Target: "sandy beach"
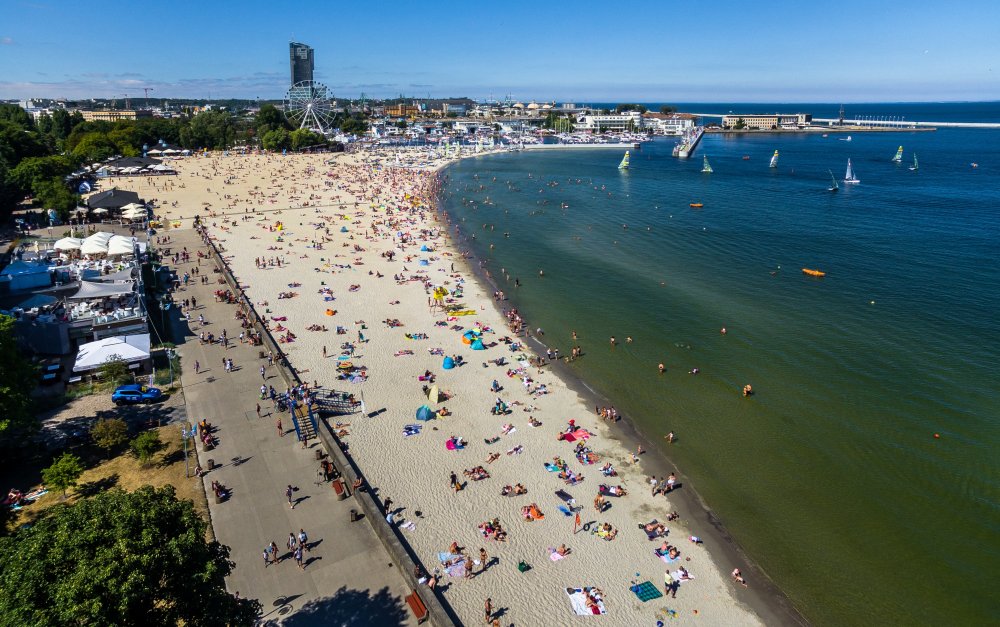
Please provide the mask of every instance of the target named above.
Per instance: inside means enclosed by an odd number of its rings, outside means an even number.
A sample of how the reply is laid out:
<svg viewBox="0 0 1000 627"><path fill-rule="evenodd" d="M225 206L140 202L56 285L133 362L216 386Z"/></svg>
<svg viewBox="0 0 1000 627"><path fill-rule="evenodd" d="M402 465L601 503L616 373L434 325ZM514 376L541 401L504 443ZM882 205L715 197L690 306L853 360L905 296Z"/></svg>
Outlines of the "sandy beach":
<svg viewBox="0 0 1000 627"><path fill-rule="evenodd" d="M726 625L761 624L761 620L737 596L744 592L730 572L747 565L720 557L710 544L691 541L704 532L683 518L667 521L677 508L672 494L654 496L640 457L612 437L612 428L585 400L545 366L528 362L534 355L509 327L508 305L476 281L466 261L449 241L449 226L433 208L435 170L446 162L429 163L412 153L420 168L395 167L396 150L382 154L207 156L177 161L178 177L110 179L102 186L130 189L158 203L157 215L186 229L199 215L225 250L229 265L262 315L267 311L274 336L288 338L283 350L304 381L364 397L365 413L346 417L342 439L383 502L390 498L392 518L429 573L439 572L438 589L466 624L483 621L485 599L490 598L501 624L569 624L575 615L567 589L595 587L611 624L636 625L676 619ZM676 594L641 602L629 585L648 581L663 594L665 572L671 573ZM601 484L628 492L625 496L607 495L604 511L598 513L594 503ZM485 350L475 350L462 336L476 329ZM651 540L642 526L654 520L666 526ZM439 414L429 421L418 420L415 413L424 404ZM355 376L338 379L338 363L351 361ZM668 544L680 552L675 559L658 556L654 550ZM429 400L423 386L434 387L448 399ZM448 290L441 306L433 306L433 289ZM521 484L527 493L502 495L506 487ZM445 357L461 358L462 365L445 370ZM608 523L613 540L594 533ZM572 338L554 338L553 345L570 346ZM468 556L474 576L461 574ZM544 343L547 339L526 321L530 331ZM505 539L491 532L498 521ZM453 489L452 472L462 489ZM457 543L463 556L451 554Z"/></svg>

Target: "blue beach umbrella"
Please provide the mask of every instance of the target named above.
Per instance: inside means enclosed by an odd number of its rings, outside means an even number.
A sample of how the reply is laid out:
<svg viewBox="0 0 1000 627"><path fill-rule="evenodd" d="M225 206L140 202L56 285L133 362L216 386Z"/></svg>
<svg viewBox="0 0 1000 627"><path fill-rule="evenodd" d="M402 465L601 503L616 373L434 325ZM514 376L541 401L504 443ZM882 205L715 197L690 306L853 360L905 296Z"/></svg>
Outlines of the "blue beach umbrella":
<svg viewBox="0 0 1000 627"><path fill-rule="evenodd" d="M455 363L452 357L446 356L443 361L442 366L443 369L448 370L455 368Z"/></svg>
<svg viewBox="0 0 1000 627"><path fill-rule="evenodd" d="M482 341L482 340L477 338L476 340L472 342L471 346L472 350L485 350L485 347Z"/></svg>

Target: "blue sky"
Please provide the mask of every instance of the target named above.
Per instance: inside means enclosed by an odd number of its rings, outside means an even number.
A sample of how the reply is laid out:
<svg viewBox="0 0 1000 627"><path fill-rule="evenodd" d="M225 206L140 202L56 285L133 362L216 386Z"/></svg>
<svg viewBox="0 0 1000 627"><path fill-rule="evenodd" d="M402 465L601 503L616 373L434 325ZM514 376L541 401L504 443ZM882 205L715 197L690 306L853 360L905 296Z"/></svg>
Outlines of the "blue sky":
<svg viewBox="0 0 1000 627"><path fill-rule="evenodd" d="M315 47L316 76L340 98L407 96L502 98L580 102L830 102L1000 100L1000 2L993 0L922 1L840 0L821 4L780 0L769 2L521 2L325 2L311 1L156 2L105 0L96 4L47 0L3 0L0 16L0 98L141 96L143 87L152 88L151 97L281 98L288 83L288 41L294 38Z"/></svg>

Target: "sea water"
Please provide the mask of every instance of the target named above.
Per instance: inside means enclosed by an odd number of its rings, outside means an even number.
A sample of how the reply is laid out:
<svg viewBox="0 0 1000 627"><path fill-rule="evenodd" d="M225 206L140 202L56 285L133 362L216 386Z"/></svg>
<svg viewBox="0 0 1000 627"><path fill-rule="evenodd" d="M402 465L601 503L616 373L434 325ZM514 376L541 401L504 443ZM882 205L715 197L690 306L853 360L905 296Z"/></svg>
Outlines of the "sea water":
<svg viewBox="0 0 1000 627"><path fill-rule="evenodd" d="M1000 614L994 583L1000 542L1000 376L1000 131L943 130L923 132L834 134L706 135L690 160L671 158L672 139L658 139L633 152L629 171L619 171L620 151L592 149L504 154L462 161L448 169L444 205L471 251L484 260L502 290L562 356L579 344L585 353L571 367L653 440L672 430L679 440L664 450L742 546L810 620L818 624L987 624ZM994 119L979 105L937 105L910 112L908 119L972 121ZM848 157L861 184L843 184ZM708 155L715 173L701 174L702 155ZM903 164L890 163L898 145L904 146ZM806 276L801 268L822 269L824 278ZM779 150L778 168L767 167L773 150ZM830 193L830 170L839 183L839 192ZM740 392L746 383L756 391L749 399ZM793 105L774 110L807 110L809 106ZM908 170L916 151L920 170Z"/></svg>

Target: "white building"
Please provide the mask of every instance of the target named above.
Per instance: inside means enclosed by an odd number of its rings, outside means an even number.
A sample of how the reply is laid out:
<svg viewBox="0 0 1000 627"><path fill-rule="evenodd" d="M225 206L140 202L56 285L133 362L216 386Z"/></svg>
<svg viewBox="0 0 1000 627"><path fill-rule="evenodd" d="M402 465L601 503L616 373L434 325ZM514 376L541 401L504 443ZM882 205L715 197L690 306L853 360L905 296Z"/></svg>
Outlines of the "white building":
<svg viewBox="0 0 1000 627"><path fill-rule="evenodd" d="M644 128L652 133L660 135L681 135L686 131L694 127L697 121L696 117L690 114L678 113L665 114L661 113L647 113L642 115Z"/></svg>
<svg viewBox="0 0 1000 627"><path fill-rule="evenodd" d="M628 111L620 113L603 115L585 115L578 118L574 128L579 131L602 132L606 131L617 132L635 132L643 129L643 116L637 111Z"/></svg>

